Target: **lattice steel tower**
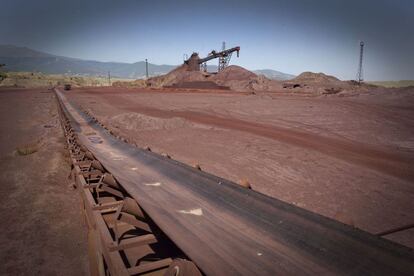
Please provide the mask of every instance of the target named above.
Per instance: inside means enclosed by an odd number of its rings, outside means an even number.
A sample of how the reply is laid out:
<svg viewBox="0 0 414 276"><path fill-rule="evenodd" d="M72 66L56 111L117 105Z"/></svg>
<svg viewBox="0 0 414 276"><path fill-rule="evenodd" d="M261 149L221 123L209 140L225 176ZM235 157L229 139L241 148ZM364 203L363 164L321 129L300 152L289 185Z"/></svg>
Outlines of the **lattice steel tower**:
<svg viewBox="0 0 414 276"><path fill-rule="evenodd" d="M218 71L222 71L223 70L228 66L231 59L232 53L233 52L229 52L219 57L219 64ZM226 49L226 44L224 41L222 44L222 51L223 53Z"/></svg>
<svg viewBox="0 0 414 276"><path fill-rule="evenodd" d="M360 50L359 63L357 76L356 81L359 83L363 82L363 58L364 42L362 41L360 41Z"/></svg>

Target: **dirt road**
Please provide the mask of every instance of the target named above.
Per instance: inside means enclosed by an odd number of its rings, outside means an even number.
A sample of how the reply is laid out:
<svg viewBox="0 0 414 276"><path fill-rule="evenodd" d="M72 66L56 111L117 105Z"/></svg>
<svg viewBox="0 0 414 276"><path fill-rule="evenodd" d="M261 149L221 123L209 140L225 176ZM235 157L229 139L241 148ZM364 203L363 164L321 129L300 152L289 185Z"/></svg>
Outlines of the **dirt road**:
<svg viewBox="0 0 414 276"><path fill-rule="evenodd" d="M65 149L65 142L59 122L54 94L46 89L38 89L22 90L1 88L0 93L0 124L1 128L0 145L0 167L2 172L0 176L0 192L2 200L0 206L0 230L2 234L0 238L0 257L1 261L0 270L0 275L88 275L86 236L87 232L82 219L80 208L80 199L76 191L71 190L66 178L69 173L70 168Z"/></svg>
<svg viewBox="0 0 414 276"><path fill-rule="evenodd" d="M149 145L155 151L166 152L176 159L191 164L198 163L204 170L236 182L245 177L255 190L365 230L373 233L413 222L412 211L414 207L414 177L412 163L414 159L414 113L412 92L401 95L387 94L381 100L371 95L348 98L317 98L286 96L279 96L269 93L255 95L224 93L163 93L159 91L112 89L108 88L103 90L87 89L70 91L71 98L89 109L115 132L124 136L141 146ZM387 237L414 247L413 229Z"/></svg>

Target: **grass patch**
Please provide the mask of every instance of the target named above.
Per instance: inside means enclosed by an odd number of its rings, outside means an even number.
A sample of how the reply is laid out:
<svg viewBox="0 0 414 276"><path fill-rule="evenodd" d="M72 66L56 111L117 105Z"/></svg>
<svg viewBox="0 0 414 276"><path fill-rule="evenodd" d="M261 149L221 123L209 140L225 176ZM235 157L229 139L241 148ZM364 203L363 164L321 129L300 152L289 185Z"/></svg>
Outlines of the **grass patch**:
<svg viewBox="0 0 414 276"><path fill-rule="evenodd" d="M29 144L27 145L21 146L16 148L16 153L21 156L24 156L32 154L38 151L39 150L39 146L36 144Z"/></svg>

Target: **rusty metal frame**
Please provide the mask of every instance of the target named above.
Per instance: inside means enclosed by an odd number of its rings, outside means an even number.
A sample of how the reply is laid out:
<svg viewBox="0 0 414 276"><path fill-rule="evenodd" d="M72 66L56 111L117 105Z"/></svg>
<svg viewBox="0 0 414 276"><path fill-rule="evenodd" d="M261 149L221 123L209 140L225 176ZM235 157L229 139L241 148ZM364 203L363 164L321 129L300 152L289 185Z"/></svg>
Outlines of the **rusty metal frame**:
<svg viewBox="0 0 414 276"><path fill-rule="evenodd" d="M165 273L173 262L172 258L162 258L149 261L142 261L143 257L154 252L150 245L159 242L157 237L153 232L153 227L137 202L129 196L116 180L100 163L87 148L81 145L68 119L62 109L61 102L57 100L61 124L65 135L72 165L70 176L82 200L81 205L88 231L88 252L91 275L143 275L154 272ZM136 230L134 234L125 234L125 229ZM193 263L188 262L197 271Z"/></svg>

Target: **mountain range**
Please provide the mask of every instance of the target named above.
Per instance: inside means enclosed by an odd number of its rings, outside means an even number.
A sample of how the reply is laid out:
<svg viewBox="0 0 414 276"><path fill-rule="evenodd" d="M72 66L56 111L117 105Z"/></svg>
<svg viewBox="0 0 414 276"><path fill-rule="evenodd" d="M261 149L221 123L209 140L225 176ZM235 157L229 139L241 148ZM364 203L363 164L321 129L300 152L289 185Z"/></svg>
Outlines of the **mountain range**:
<svg viewBox="0 0 414 276"><path fill-rule="evenodd" d="M111 76L115 77L135 79L144 78L146 73L145 65L145 61L141 61L133 63L111 62L104 62L59 56L38 51L25 47L20 47L12 45L0 45L0 64L6 64L4 68L8 71L12 71L19 72L23 71L28 72L41 72L47 74L63 74L89 76L105 76L110 72ZM269 69L253 71L254 73L265 76L272 79L283 80L294 78L296 76ZM165 74L178 66L176 65L159 65L148 63L148 67L149 75L152 76ZM208 66L208 71L217 71L217 66Z"/></svg>

